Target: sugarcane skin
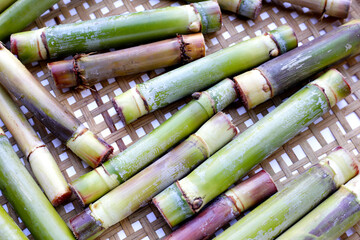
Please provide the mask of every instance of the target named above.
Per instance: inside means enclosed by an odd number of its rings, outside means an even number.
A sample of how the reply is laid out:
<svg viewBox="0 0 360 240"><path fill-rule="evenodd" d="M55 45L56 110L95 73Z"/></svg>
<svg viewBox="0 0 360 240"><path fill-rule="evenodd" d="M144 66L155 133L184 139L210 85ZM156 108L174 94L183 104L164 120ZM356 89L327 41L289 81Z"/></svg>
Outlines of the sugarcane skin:
<svg viewBox="0 0 360 240"><path fill-rule="evenodd" d="M353 20L326 34L317 38L312 41L263 64L255 69L259 70L271 85L272 92L272 96L279 95L282 91L282 89L286 89L298 82L309 77L327 66L336 63L336 62L349 56L352 56L360 52L360 20Z"/></svg>
<svg viewBox="0 0 360 240"><path fill-rule="evenodd" d="M337 189L333 179L334 174L328 167L317 164L288 185L282 190L256 208L216 238L217 240L224 239L228 240L232 239L243 240L259 240L272 239L285 230L309 211L329 195Z"/></svg>
<svg viewBox="0 0 360 240"><path fill-rule="evenodd" d="M74 181L70 184L84 205L91 203L130 177L143 166L145 166L165 152L169 148L193 132L214 114L223 109L231 103L237 98L234 82L229 79L225 79L204 92L195 94L195 99L189 103L157 128L139 140L134 144L122 152L105 163L100 167L93 171L82 176ZM119 170L126 173L126 176L120 175ZM103 172L103 174L99 174L95 172Z"/></svg>
<svg viewBox="0 0 360 240"><path fill-rule="evenodd" d="M28 240L28 239L18 226L16 224L14 221L8 214L0 204L0 235L2 240Z"/></svg>
<svg viewBox="0 0 360 240"><path fill-rule="evenodd" d="M40 1L32 0L18 0L14 3L10 7L0 14L0 41L5 41L7 37L9 37L12 33L19 32L22 30L48 9L60 0L44 0Z"/></svg>
<svg viewBox="0 0 360 240"><path fill-rule="evenodd" d="M328 198L298 222L281 235L278 240L294 239L299 240L313 239L322 240L329 240L336 239L342 235L347 230L360 220L360 204L358 198L350 191L345 187L341 185L340 189Z"/></svg>
<svg viewBox="0 0 360 240"><path fill-rule="evenodd" d="M0 13L2 12L17 0L2 0L0 3Z"/></svg>
<svg viewBox="0 0 360 240"><path fill-rule="evenodd" d="M6 136L0 132L0 180L0 188L2 192L14 208L17 213L25 224L35 239L57 239L61 240L70 239L74 239L72 233L42 192L26 169L22 164L19 158L13 150L11 145Z"/></svg>

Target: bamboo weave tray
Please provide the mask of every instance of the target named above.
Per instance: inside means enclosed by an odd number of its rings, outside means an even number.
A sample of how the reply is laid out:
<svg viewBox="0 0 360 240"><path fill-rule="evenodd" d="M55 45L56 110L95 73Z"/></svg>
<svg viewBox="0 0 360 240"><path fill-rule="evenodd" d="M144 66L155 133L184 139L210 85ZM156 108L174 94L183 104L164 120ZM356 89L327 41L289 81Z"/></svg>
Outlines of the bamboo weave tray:
<svg viewBox="0 0 360 240"><path fill-rule="evenodd" d="M339 145L350 151L356 158L360 160L360 55L339 63L337 67L347 78L353 90L353 94L349 96L300 134L286 144L252 171L249 176L262 169L269 171L280 190L285 184L307 169L312 164L318 162L318 158L326 154L334 148ZM162 73L166 70L161 69L141 74L113 79L102 82L89 89L59 91L55 86L46 67L46 62L38 62L27 66L42 84L78 118L102 137L115 148L115 155L158 126L178 110L190 98L181 100L146 116L127 126L122 124L110 101L111 98L125 91L136 84ZM207 55L232 44L255 36L284 24L288 24L295 29L299 40L303 44L331 30L344 22L333 18L324 18L321 22L318 16L307 9L267 0L260 15L255 21L237 18L234 14L223 14L223 28L216 33L206 35ZM68 23L155 8L184 4L184 2L151 0L62 0L46 12L27 29L39 28L64 23ZM136 212L121 222L115 225L102 234L98 239L158 239L169 234L171 230L162 219L159 213L154 206L150 204ZM23 105L21 108L56 158L61 170L68 181L74 180L91 169L76 157L37 120ZM238 101L225 110L241 132L245 130L278 105L300 87L297 87L247 112ZM65 221L83 210L73 195L72 201L64 206L58 206L57 210ZM32 239L30 233L0 192L0 204L5 208L24 231ZM360 239L360 222L342 235L340 239ZM353 0L350 17L346 21L352 18L360 18L360 0ZM22 159L28 169L30 168L9 132L0 122L11 141L14 149Z"/></svg>

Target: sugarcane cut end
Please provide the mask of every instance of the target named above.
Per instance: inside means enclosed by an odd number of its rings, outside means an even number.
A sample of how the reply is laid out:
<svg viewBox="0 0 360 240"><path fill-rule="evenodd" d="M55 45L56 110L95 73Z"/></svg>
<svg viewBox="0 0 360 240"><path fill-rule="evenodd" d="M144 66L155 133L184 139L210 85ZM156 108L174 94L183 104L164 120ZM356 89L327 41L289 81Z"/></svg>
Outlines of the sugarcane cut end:
<svg viewBox="0 0 360 240"><path fill-rule="evenodd" d="M121 94L112 99L112 102L116 111L124 124L128 124L134 121L140 117L149 113L149 111L148 106L146 102L142 97L139 91L134 87L124 93Z"/></svg>
<svg viewBox="0 0 360 240"><path fill-rule="evenodd" d="M206 1L202 2L199 2L190 4L194 7L195 12L199 13L201 17L201 32L204 33L210 33L215 32L221 29L222 23L222 15L219 4L215 1Z"/></svg>
<svg viewBox="0 0 360 240"><path fill-rule="evenodd" d="M344 77L340 72L335 69L331 69L317 79L310 83L310 84L315 85L321 88L324 92L327 97L330 107L334 107L336 103L340 101L351 93L351 89L349 85Z"/></svg>
<svg viewBox="0 0 360 240"><path fill-rule="evenodd" d="M351 157L350 153L341 147L337 147L339 148L334 149L326 158L320 161L321 166L322 165L326 165L330 167L334 173L334 180L337 187L345 183L352 178L359 172L358 161Z"/></svg>
<svg viewBox="0 0 360 240"><path fill-rule="evenodd" d="M111 146L103 140L98 137L91 131L84 127L79 127L74 134L66 143L67 147L69 147L73 152L90 166L93 168L97 167L101 163L107 160L109 156L113 151L113 147Z"/></svg>
<svg viewBox="0 0 360 240"><path fill-rule="evenodd" d="M269 82L261 72L259 69L255 69L250 71L249 71L235 77L234 76L234 81L239 94L240 94L240 98L243 104L247 109L251 109L273 97L273 92L271 86Z"/></svg>
<svg viewBox="0 0 360 240"><path fill-rule="evenodd" d="M21 62L25 64L40 60L44 60L49 58L49 53L45 33L45 29L44 28L36 30L12 34L10 38L11 48L11 52L15 55L17 55Z"/></svg>
<svg viewBox="0 0 360 240"><path fill-rule="evenodd" d="M169 226L172 228L187 218L191 216L195 213L184 198L182 192L179 188L177 183L174 183L171 185L162 192L153 198L153 202Z"/></svg>
<svg viewBox="0 0 360 240"><path fill-rule="evenodd" d="M64 61L59 61L50 63L47 65L55 84L58 89L74 87L81 84L78 81L78 79L76 71L76 61L74 60L62 60Z"/></svg>
<svg viewBox="0 0 360 240"><path fill-rule="evenodd" d="M325 14L335 17L340 18L347 18L347 17L349 13L351 2L351 0L327 0L325 8L324 13Z"/></svg>
<svg viewBox="0 0 360 240"><path fill-rule="evenodd" d="M260 13L262 8L262 0L241 0L239 3L238 9L236 13L240 16L248 17L248 18L252 19L256 19Z"/></svg>
<svg viewBox="0 0 360 240"><path fill-rule="evenodd" d="M69 226L75 236L78 240L85 240L90 238L93 239L97 236L99 236L104 230L100 221L96 220L91 214L91 210L87 207L85 210L69 220Z"/></svg>
<svg viewBox="0 0 360 240"><path fill-rule="evenodd" d="M184 35L179 35L180 41L181 58L184 63L190 62L202 57L206 56L205 41L204 37L202 33L194 33L196 34Z"/></svg>
<svg viewBox="0 0 360 240"><path fill-rule="evenodd" d="M291 50L296 47L297 47L298 43L297 37L294 31L291 27L287 25L283 25L267 33L273 39L281 53L277 55L279 55Z"/></svg>

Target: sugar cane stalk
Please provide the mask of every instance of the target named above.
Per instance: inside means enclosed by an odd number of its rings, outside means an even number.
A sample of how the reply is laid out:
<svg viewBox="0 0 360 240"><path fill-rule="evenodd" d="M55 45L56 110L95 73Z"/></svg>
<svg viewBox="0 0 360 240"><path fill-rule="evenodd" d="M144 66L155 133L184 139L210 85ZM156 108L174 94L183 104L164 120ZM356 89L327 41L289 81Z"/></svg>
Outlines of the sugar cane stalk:
<svg viewBox="0 0 360 240"><path fill-rule="evenodd" d="M65 142L68 147L78 156L92 167L96 167L103 161L107 159L108 155L112 152L113 148L102 140L97 137L96 135L86 128L55 99L32 75L21 63L17 58L13 55L2 45L0 45L0 83L29 109L53 134L61 140Z"/></svg>
<svg viewBox="0 0 360 240"><path fill-rule="evenodd" d="M306 7L312 10L317 13L323 14L327 14L327 15L339 18L347 18L347 17L349 13L351 4L351 0L285 0L280 0L280 1L289 3L303 7Z"/></svg>
<svg viewBox="0 0 360 240"><path fill-rule="evenodd" d="M0 206L0 233L1 239L6 240L28 240L28 239L18 226L16 224L13 220L7 213L1 205Z"/></svg>
<svg viewBox="0 0 360 240"><path fill-rule="evenodd" d="M51 203L56 206L68 200L71 196L71 191L58 166L57 165L55 160L43 142L38 136L20 110L15 104L5 89L0 84L0 118L5 124L7 128L13 136L27 159L28 159L35 176Z"/></svg>
<svg viewBox="0 0 360 240"><path fill-rule="evenodd" d="M73 190L84 205L88 204L96 200L115 187L127 180L141 169L149 164L155 159L160 156L168 149L195 131L214 114L223 109L236 99L237 95L235 89L234 83L229 79L225 79L206 91L194 94L195 101L193 100L154 130L139 140L131 146L116 156L110 159L101 166L77 179L70 184Z"/></svg>
<svg viewBox="0 0 360 240"><path fill-rule="evenodd" d="M138 85L113 99L114 106L124 123L129 123L146 114L173 102L193 92L209 86L219 81L224 78L248 69L297 46L297 41L293 31L290 27L285 25L279 28L247 41L241 42L230 47L219 51L181 67Z"/></svg>
<svg viewBox="0 0 360 240"><path fill-rule="evenodd" d="M275 184L268 173L263 170L257 174L234 187L229 190L222 195L215 199L213 203L201 211L197 216L186 223L174 232L165 238L165 240L180 240L184 239L191 240L196 240L207 239L225 224L239 216L242 212L253 206L255 206L276 192L277 189Z"/></svg>
<svg viewBox="0 0 360 240"><path fill-rule="evenodd" d="M269 61L252 70L238 76L234 78L238 89L241 94L241 98L245 106L250 109L280 93L292 85L311 76L322 69L347 57L360 53L360 20L353 20L322 36L275 59Z"/></svg>
<svg viewBox="0 0 360 240"><path fill-rule="evenodd" d="M219 112L207 122L195 133L167 154L145 169L89 206L90 211L84 211L70 220L70 226L78 239L86 239L94 234L99 230L97 222L101 222L101 227L105 229L115 224L128 216L141 207L147 204L153 196L187 173L193 168L215 152L233 138L238 131L224 113ZM92 220L91 222L82 220L84 219ZM108 210L111 205L111 211Z"/></svg>
<svg viewBox="0 0 360 240"><path fill-rule="evenodd" d="M349 86L338 71L334 70L330 70L319 78L306 86L295 94L282 104L248 129L224 147L197 168L186 177L171 186L155 197L153 201L156 205L170 226L174 226L196 213L206 204L226 189L232 184L247 173L253 167L302 130L335 105L337 101L350 94L351 90Z"/></svg>
<svg viewBox="0 0 360 240"><path fill-rule="evenodd" d="M238 16L245 17L252 19L256 19L260 13L261 12L262 4L262 0L218 0L218 2L222 10L224 10L232 12L237 14ZM198 2L202 0L200 0L185 0L188 2Z"/></svg>
<svg viewBox="0 0 360 240"><path fill-rule="evenodd" d="M309 239L326 240L334 240L341 236L346 231L354 225L360 220L360 197L359 193L360 187L360 175L357 176L344 185L342 185L338 191L333 194L284 233L277 239L280 240L294 239L301 240Z"/></svg>
<svg viewBox="0 0 360 240"><path fill-rule="evenodd" d="M13 33L19 32L25 28L25 27L31 23L38 17L52 6L60 0L44 0L40 1L34 0L18 0L4 11L0 15L0 41L4 41Z"/></svg>
<svg viewBox="0 0 360 240"><path fill-rule="evenodd" d="M61 218L23 165L13 149L2 129L0 129L0 189L4 195L14 208L17 213L25 224L35 239L57 239L59 240L74 239L73 235L65 223Z"/></svg>
<svg viewBox="0 0 360 240"><path fill-rule="evenodd" d="M262 240L273 239L303 216L343 184L353 177L358 173L358 169L357 162L344 150L339 148L326 158L312 167L305 173L296 179L272 197L256 208L239 221L229 228L215 239L245 239L260 239ZM314 223L312 218L310 224Z"/></svg>
<svg viewBox="0 0 360 240"><path fill-rule="evenodd" d="M83 53L112 48L122 48L131 45L154 41L175 36L177 34L183 34L199 32L206 33L215 32L221 28L221 14L219 6L216 2L210 1L200 2L189 5L163 8L124 15L114 16L76 23L61 25L39 29L39 30L15 34L11 36L11 48L13 53L17 55L25 63L78 53Z"/></svg>
<svg viewBox="0 0 360 240"><path fill-rule="evenodd" d="M200 33L188 35L179 35L175 38L126 49L116 51L102 54L92 55L83 54L75 56L73 60L66 60L55 62L48 64L51 73L57 87L62 88L79 86L91 86L100 81L106 79L119 76L124 76L156 69L162 67L166 67L182 63L186 63L205 56L205 44L203 35Z"/></svg>
<svg viewBox="0 0 360 240"><path fill-rule="evenodd" d="M6 9L17 0L2 0L0 3L0 13L4 11Z"/></svg>

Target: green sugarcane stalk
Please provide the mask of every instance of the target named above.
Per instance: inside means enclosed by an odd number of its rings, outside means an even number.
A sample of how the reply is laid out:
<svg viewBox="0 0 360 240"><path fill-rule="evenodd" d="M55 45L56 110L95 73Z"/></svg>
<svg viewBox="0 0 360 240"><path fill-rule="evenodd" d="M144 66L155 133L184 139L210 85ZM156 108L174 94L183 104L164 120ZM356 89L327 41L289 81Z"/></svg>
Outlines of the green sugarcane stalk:
<svg viewBox="0 0 360 240"><path fill-rule="evenodd" d="M338 191L333 194L284 233L277 239L282 240L292 239L303 240L307 239L310 240L314 239L321 240L334 240L341 236L345 232L359 221L360 221L360 197L359 193L360 187L360 175L357 176L344 185L342 185Z"/></svg>
<svg viewBox="0 0 360 240"><path fill-rule="evenodd" d="M79 157L92 167L97 167L102 161L106 160L109 154L113 151L112 147L102 140L89 130L77 119L65 109L63 105L54 98L32 75L19 60L2 45L0 45L0 82L3 86L26 106L52 133L61 140Z"/></svg>
<svg viewBox="0 0 360 240"><path fill-rule="evenodd" d="M269 61L252 70L238 76L234 78L240 93L241 93L241 98L245 106L250 109L280 93L284 90L300 81L309 77L328 66L337 62L347 57L360 53L360 20L353 20L332 31L275 59Z"/></svg>
<svg viewBox="0 0 360 240"><path fill-rule="evenodd" d="M18 144L21 150L30 164L33 172L40 185L44 191L51 203L56 206L68 201L72 193L55 160L42 140L38 136L20 110L12 100L10 96L4 88L0 84L0 117Z"/></svg>
<svg viewBox="0 0 360 240"><path fill-rule="evenodd" d="M170 226L174 226L196 213L205 205L226 189L249 171L256 165L293 137L327 111L340 100L351 93L350 87L346 82L342 75L336 70L330 70L319 78L306 86L295 94L282 104L248 129L224 147L202 164L186 177L172 185L154 198L153 201L156 205Z"/></svg>
<svg viewBox="0 0 360 240"><path fill-rule="evenodd" d="M0 15L0 41L4 41L13 33L19 32L32 22L43 13L60 0L40 0L42 1L34 0L18 0L4 11Z"/></svg>
<svg viewBox="0 0 360 240"><path fill-rule="evenodd" d="M25 224L35 239L44 240L50 239L54 240L57 239L59 240L74 239L74 238L70 230L43 193L19 159L2 129L0 129L0 189L4 195L11 204L19 216Z"/></svg>
<svg viewBox="0 0 360 240"><path fill-rule="evenodd" d="M171 147L195 131L214 114L223 109L235 100L237 96L234 83L229 79L225 79L206 91L194 94L194 99L161 125L116 156L110 159L101 166L77 179L70 184L73 190L84 205L88 204L96 200L115 187L127 180L140 170L149 164Z"/></svg>
<svg viewBox="0 0 360 240"><path fill-rule="evenodd" d="M165 106L189 94L214 84L224 78L248 69L279 55L297 46L297 40L293 31L290 27L285 25L275 30L268 32L263 35L254 38L234 45L228 48L219 51L152 79L141 84L137 84L135 87L116 97L112 100L115 108L124 123L130 123L140 117L148 113Z"/></svg>
<svg viewBox="0 0 360 240"><path fill-rule="evenodd" d="M216 199L207 207L200 212L197 216L186 223L174 232L165 238L165 240L180 240L184 239L189 240L196 240L207 239L212 235L220 228L230 221L236 218L243 212L249 208L257 205L275 193L277 189L275 184L268 173L263 170L257 174L232 188Z"/></svg>
<svg viewBox="0 0 360 240"><path fill-rule="evenodd" d="M70 220L70 226L73 232L78 239L86 239L94 235L102 229L106 229L127 217L141 207L147 204L151 199L154 196L173 182L182 177L192 169L227 143L236 135L237 131L235 127L223 112L219 112L202 126L199 130L175 148L148 167L89 206L90 211L84 211ZM102 223L100 228L98 223Z"/></svg>
<svg viewBox="0 0 360 240"><path fill-rule="evenodd" d="M261 12L262 4L262 0L217 0L222 10L224 10L232 12L237 14L238 16L245 17L252 19L256 19L260 13ZM201 0L185 0L188 2L199 2L203 0Z"/></svg>
<svg viewBox="0 0 360 240"><path fill-rule="evenodd" d="M4 11L6 9L17 0L3 0L1 1L0 2L0 13Z"/></svg>
<svg viewBox="0 0 360 240"><path fill-rule="evenodd" d="M240 240L266 240L274 238L293 224L318 204L342 185L358 173L358 168L357 163L343 148L338 148L326 158L312 167L306 172L290 183L283 189L267 200L221 234L215 239L219 240L224 239L229 240L233 239ZM310 224L314 223L312 218ZM287 238L290 239L298 239L296 238Z"/></svg>
<svg viewBox="0 0 360 240"><path fill-rule="evenodd" d="M102 54L90 55L84 54L75 56L72 60L66 60L50 63L48 65L55 83L58 88L81 86L89 87L102 80L114 77L128 75L138 73L182 63L186 63L205 56L205 44L203 35L199 33L188 35L179 35L175 38L130 48Z"/></svg>
<svg viewBox="0 0 360 240"><path fill-rule="evenodd" d="M183 34L199 32L206 33L215 32L221 28L221 14L219 6L216 2L210 1L200 2L189 5L162 8L141 12L103 18L77 23L67 24L44 28L38 30L14 34L11 37L11 48L13 53L17 55L25 63L79 53L83 53L95 51L103 49L126 47L132 45L173 37L177 34Z"/></svg>
<svg viewBox="0 0 360 240"><path fill-rule="evenodd" d="M18 226L16 224L13 220L7 213L1 205L0 206L0 235L2 240L28 240L28 239Z"/></svg>
<svg viewBox="0 0 360 240"><path fill-rule="evenodd" d="M347 17L349 13L351 4L351 0L285 0L279 0L285 2L286 2L303 7L306 7L316 12L324 15L325 14L335 17L340 18L347 18Z"/></svg>

